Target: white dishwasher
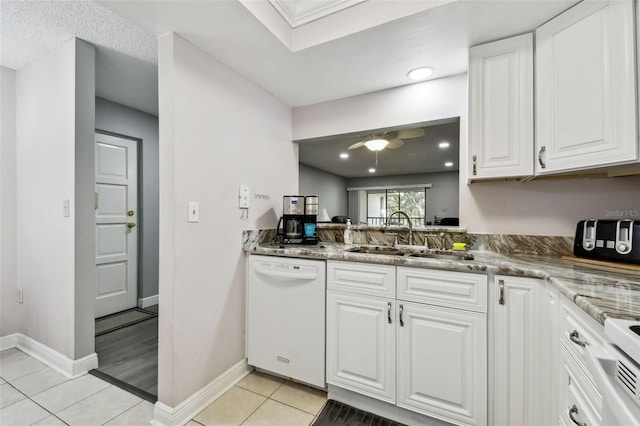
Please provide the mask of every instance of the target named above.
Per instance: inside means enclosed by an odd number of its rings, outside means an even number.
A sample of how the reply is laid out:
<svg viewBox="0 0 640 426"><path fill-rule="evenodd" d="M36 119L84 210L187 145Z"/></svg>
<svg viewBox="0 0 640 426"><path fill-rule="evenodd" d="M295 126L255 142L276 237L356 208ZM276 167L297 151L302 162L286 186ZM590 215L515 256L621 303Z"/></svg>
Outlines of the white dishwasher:
<svg viewBox="0 0 640 426"><path fill-rule="evenodd" d="M325 287L326 267L324 261L255 255L249 256L247 299L247 352L249 365L321 388L325 388Z"/></svg>

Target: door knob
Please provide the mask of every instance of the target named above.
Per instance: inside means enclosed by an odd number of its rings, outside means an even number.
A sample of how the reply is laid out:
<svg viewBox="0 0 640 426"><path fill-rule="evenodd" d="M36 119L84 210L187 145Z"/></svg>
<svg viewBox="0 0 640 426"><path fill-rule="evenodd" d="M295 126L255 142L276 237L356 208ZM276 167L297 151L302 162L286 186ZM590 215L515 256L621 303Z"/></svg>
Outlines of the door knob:
<svg viewBox="0 0 640 426"><path fill-rule="evenodd" d="M133 228L137 225L136 224L132 222L128 222L127 225L128 228Z"/></svg>
<svg viewBox="0 0 640 426"><path fill-rule="evenodd" d="M127 216L131 216L130 217L134 215L135 214L133 210L129 210L127 213Z"/></svg>

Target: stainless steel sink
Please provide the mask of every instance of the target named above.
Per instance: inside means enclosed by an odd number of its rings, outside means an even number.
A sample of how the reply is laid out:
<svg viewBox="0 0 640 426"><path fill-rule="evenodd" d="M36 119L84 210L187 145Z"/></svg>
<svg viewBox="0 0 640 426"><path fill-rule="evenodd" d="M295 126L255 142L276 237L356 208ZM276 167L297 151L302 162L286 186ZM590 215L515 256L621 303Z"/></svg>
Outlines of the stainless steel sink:
<svg viewBox="0 0 640 426"><path fill-rule="evenodd" d="M466 260L473 260L474 258L472 254L465 252L445 251L441 250L435 251L417 251L409 249L404 249L396 247L380 246L370 246L366 247L355 247L344 251L352 253L371 254L382 255L403 256L421 258L425 258L449 260L459 261Z"/></svg>
<svg viewBox="0 0 640 426"><path fill-rule="evenodd" d="M380 247L358 247L346 250L347 252L356 253L369 254L388 255L392 255L401 256L407 253L392 247Z"/></svg>
<svg viewBox="0 0 640 426"><path fill-rule="evenodd" d="M464 252L424 252L422 253L414 253L407 255L410 257L428 258L437 259L452 260L456 261L467 260L473 260L474 258L472 254Z"/></svg>

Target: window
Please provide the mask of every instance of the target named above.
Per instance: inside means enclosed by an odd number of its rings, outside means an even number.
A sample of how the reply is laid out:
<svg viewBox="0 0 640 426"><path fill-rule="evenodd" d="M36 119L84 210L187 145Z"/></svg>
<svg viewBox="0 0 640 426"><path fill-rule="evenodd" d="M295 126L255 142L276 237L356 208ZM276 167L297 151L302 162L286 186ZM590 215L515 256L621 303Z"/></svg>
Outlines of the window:
<svg viewBox="0 0 640 426"><path fill-rule="evenodd" d="M409 216L414 227L426 225L426 187L421 188L414 188L371 190L367 191L367 223L371 225L384 225L389 214L395 211L401 210ZM407 225L405 216L395 214L390 223L396 225Z"/></svg>

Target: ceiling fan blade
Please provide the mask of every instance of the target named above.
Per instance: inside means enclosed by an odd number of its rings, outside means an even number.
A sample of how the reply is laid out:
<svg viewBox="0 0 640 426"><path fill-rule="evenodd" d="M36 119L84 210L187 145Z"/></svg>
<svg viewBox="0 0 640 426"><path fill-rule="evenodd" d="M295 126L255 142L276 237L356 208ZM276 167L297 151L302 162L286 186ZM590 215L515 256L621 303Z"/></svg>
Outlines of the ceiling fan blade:
<svg viewBox="0 0 640 426"><path fill-rule="evenodd" d="M390 143L384 148L394 149L398 148L404 145L404 143L402 139L397 138L392 140L388 142Z"/></svg>
<svg viewBox="0 0 640 426"><path fill-rule="evenodd" d="M364 146L364 141L360 141L348 147L349 150L354 149L360 148L360 147Z"/></svg>
<svg viewBox="0 0 640 426"><path fill-rule="evenodd" d="M414 138L423 136L426 134L425 133L424 129L420 128L415 128L417 129L412 129L400 130L397 135L397 138L406 139Z"/></svg>

